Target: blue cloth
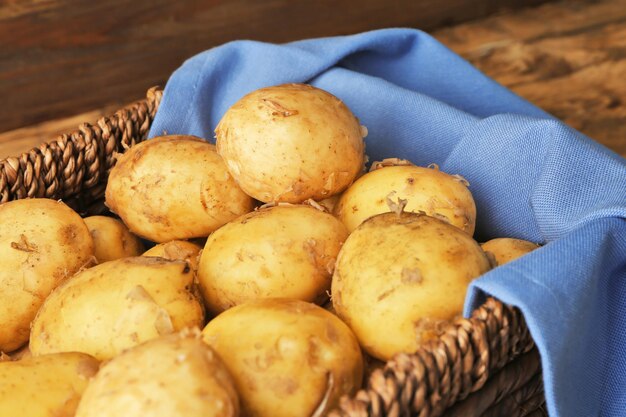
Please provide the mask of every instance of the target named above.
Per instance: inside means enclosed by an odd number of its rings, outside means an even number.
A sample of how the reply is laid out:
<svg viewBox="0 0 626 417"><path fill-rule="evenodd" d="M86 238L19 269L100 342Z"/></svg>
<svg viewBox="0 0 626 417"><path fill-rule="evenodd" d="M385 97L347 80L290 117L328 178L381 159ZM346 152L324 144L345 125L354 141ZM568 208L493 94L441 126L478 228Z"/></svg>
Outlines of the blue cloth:
<svg viewBox="0 0 626 417"><path fill-rule="evenodd" d="M541 354L549 415L555 417L626 416L626 164L625 160L507 90L484 75L425 33L407 29L388 29L344 37L324 38L277 45L248 41L231 42L193 57L173 74L166 87L164 97L150 132L151 136L167 133L190 134L212 139L215 126L228 107L245 94L257 88L289 82L307 82L327 90L342 99L369 129L366 148L371 160L393 157L405 158L423 166L435 162L446 172L462 174L470 182L478 213L476 239L480 241L503 236L523 238L546 245L526 256L489 272L471 285L466 302L466 315L490 294L522 309Z"/></svg>

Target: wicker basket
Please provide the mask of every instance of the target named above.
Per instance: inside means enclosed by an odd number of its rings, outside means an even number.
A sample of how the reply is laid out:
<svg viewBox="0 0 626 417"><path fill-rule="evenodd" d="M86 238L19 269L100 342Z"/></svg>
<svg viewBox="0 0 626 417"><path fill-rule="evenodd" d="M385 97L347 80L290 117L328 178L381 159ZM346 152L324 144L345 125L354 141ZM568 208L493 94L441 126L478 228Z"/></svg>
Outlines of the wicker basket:
<svg viewBox="0 0 626 417"><path fill-rule="evenodd" d="M377 367L370 373L365 388L352 397L343 397L338 408L330 413L331 417L402 416L434 417L439 416L546 416L539 355L520 312L493 299L489 299L468 319L459 319L447 327L438 341L430 343L412 355L400 354L382 367ZM75 133L60 135L56 140L41 145L18 157L10 157L0 162L0 203L23 198L44 197L63 200L83 215L104 212L103 197L108 173L115 162L116 154L122 153L135 143L145 139L162 97L162 91L152 87L147 94L147 98L116 112L113 116L101 118L96 125L82 124Z"/></svg>

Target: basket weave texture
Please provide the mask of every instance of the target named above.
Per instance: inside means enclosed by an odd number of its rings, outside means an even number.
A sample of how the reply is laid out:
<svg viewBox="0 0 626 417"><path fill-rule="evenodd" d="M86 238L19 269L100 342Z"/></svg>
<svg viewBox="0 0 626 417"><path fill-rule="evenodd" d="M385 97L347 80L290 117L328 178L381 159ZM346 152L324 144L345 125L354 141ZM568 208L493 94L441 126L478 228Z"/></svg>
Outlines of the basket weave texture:
<svg viewBox="0 0 626 417"><path fill-rule="evenodd" d="M539 355L522 316L518 310L490 298L468 319L459 319L442 330L441 338L424 346L414 354L400 354L382 366L373 366L364 389L353 395L342 398L338 407L329 413L328 417L398 417L403 416L433 417L444 416L449 417L546 416ZM116 157L134 144L145 140L161 99L163 91L151 87L146 98L120 110L111 116L101 118L95 125L84 123L75 131L32 149L18 157L11 157L0 161L0 203L18 199L40 197L63 200L84 216L106 212L103 199L108 174L115 163Z"/></svg>
<svg viewBox="0 0 626 417"><path fill-rule="evenodd" d="M0 162L0 203L18 199L40 197L63 200L82 214L93 214L105 210L101 203L109 171L114 164L116 155L122 153L132 145L145 139L155 115L162 96L162 91L152 87L148 92L147 98L122 109L111 116L102 118L94 125L87 123L81 124L77 130L69 134L60 135L57 139L34 148L18 157L10 157Z"/></svg>

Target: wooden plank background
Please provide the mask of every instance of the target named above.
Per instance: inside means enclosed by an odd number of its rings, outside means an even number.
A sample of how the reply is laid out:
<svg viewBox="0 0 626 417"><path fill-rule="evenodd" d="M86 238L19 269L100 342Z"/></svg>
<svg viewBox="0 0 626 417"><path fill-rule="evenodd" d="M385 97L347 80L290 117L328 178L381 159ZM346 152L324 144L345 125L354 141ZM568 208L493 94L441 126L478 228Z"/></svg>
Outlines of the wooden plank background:
<svg viewBox="0 0 626 417"><path fill-rule="evenodd" d="M432 32L434 36L499 82L620 154L626 158L626 0L611 0L591 1L580 0L555 2L452 26ZM93 122L102 115L111 113L119 104L95 103L95 110L6 132L0 134L0 157L15 156L31 147L53 138L56 134L72 130L81 122ZM126 101L143 97L146 91L142 85L140 90Z"/></svg>
<svg viewBox="0 0 626 417"><path fill-rule="evenodd" d="M435 36L495 80L613 150L626 158L626 0L604 0L600 1L562 1L489 18L436 31Z"/></svg>
<svg viewBox="0 0 626 417"><path fill-rule="evenodd" d="M246 38L276 42L312 37L346 34L390 26L403 26L427 29L485 16L498 10L542 3L546 0L303 0L296 1L284 0L118 0L96 1L74 0L0 0L0 132L86 111L112 104L120 104L142 97L148 87L164 84L169 74L187 58L201 51L230 40Z"/></svg>

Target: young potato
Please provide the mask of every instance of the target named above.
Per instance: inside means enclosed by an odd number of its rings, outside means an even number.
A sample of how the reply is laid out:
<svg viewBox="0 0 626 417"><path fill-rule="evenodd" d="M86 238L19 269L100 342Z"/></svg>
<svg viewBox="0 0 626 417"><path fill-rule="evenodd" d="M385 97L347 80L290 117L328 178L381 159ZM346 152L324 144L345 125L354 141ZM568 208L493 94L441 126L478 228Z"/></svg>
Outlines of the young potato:
<svg viewBox="0 0 626 417"><path fill-rule="evenodd" d="M105 364L86 389L76 413L76 417L220 417L235 417L239 415L239 400L231 377L220 359L213 350L198 338L175 334L149 341L126 351Z"/></svg>
<svg viewBox="0 0 626 417"><path fill-rule="evenodd" d="M491 253L494 257L497 265L502 265L518 258L540 247L537 244L524 240L512 238L496 238L480 245L485 252Z"/></svg>
<svg viewBox="0 0 626 417"><path fill-rule="evenodd" d="M91 216L84 219L93 239L95 248L95 256L98 263L101 263L125 257L138 256L145 250L143 244L140 239L133 235L121 221L110 217L102 216Z"/></svg>
<svg viewBox="0 0 626 417"><path fill-rule="evenodd" d="M281 202L300 203L310 198L320 200L341 192L352 183L363 167L364 153L363 131L357 119L340 100L326 91L305 84L286 84L257 90L243 97L226 112L216 128L217 146L218 151L225 161L231 174L246 193L263 202Z"/></svg>
<svg viewBox="0 0 626 417"><path fill-rule="evenodd" d="M468 284L472 279L490 270L490 262L478 244L468 234L445 222L426 215L414 213L386 213L370 217L350 235L339 254L332 284L332 300L336 312L352 329L367 352L378 359L387 360L398 352L413 353L422 342L437 337L441 324L461 314Z"/></svg>
<svg viewBox="0 0 626 417"><path fill-rule="evenodd" d="M94 246L89 230L79 215L61 202L48 199L26 199L3 203L0 207L0 351L9 352L18 348L28 341L30 325L43 301L54 288L77 271L93 260Z"/></svg>
<svg viewBox="0 0 626 417"><path fill-rule="evenodd" d="M10 359L14 361L32 357L28 344L26 344L19 349L10 353Z"/></svg>
<svg viewBox="0 0 626 417"><path fill-rule="evenodd" d="M178 240L176 241L172 241L156 245L152 248L146 251L142 256L159 257L170 260L182 260L188 262L191 267L196 272L198 268L198 259L201 248L199 245L188 241L182 241Z"/></svg>
<svg viewBox="0 0 626 417"><path fill-rule="evenodd" d="M73 417L82 394L88 384L90 378L98 372L99 363L95 358L83 353L70 352L53 354L27 358L18 361L8 362L0 362L0 416L13 417Z"/></svg>
<svg viewBox="0 0 626 417"><path fill-rule="evenodd" d="M120 157L110 174L106 190L106 204L114 212L118 214L133 233L155 242L161 243L173 240L207 236L213 231L229 221L252 210L253 200L241 190L229 173L214 146L198 138L190 136L172 135L152 139L135 145Z"/></svg>
<svg viewBox="0 0 626 417"><path fill-rule="evenodd" d="M107 262L81 272L57 288L45 301L33 322L30 340L30 350L34 356L48 353L68 351L84 352L102 360L111 358L125 349L159 336L169 334L187 327L202 326L204 322L203 308L195 292L194 275L186 262L147 257L133 257Z"/></svg>
<svg viewBox="0 0 626 417"><path fill-rule="evenodd" d="M361 385L363 374L363 360L357 340L348 327L335 316L322 308L299 300L277 299L264 299L250 302L233 308L223 313L211 321L202 332L204 341L214 348L224 361L234 379L241 401L243 415L259 417L305 417L326 415L327 411L334 407L342 395L354 393Z"/></svg>
<svg viewBox="0 0 626 417"><path fill-rule="evenodd" d="M238 304L257 298L280 297L293 298L320 303L326 301L335 261L340 248L348 234L342 223L332 215L306 205L279 205L252 212L224 226L212 234L207 241L199 262L198 278L203 297L209 309L216 314Z"/></svg>
<svg viewBox="0 0 626 417"><path fill-rule="evenodd" d="M422 211L428 215L440 218L472 235L475 229L476 209L475 202L467 186L467 182L458 176L453 176L432 168L419 167L414 165L403 165L401 166L388 166L369 172L357 180L349 189L344 192L335 209L337 215L351 232L366 219L374 215L391 211L389 204L389 199L393 202L406 200L405 212L418 212Z"/></svg>

